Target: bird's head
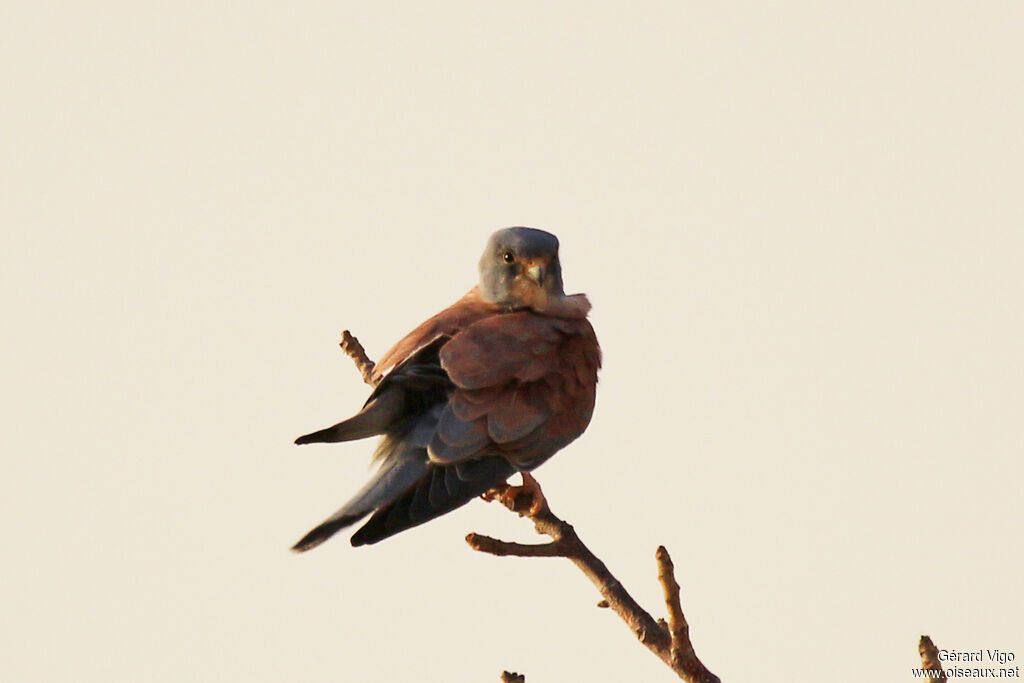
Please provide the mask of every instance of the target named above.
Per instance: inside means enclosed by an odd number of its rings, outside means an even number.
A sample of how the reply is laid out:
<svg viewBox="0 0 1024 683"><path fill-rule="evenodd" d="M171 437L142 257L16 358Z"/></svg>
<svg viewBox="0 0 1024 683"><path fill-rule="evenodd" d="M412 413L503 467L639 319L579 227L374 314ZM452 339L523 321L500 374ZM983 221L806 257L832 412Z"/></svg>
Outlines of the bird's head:
<svg viewBox="0 0 1024 683"><path fill-rule="evenodd" d="M495 232L490 238L479 263L480 277L480 291L486 300L512 310L528 308L539 311L545 310L549 304L564 298L563 284L558 254L559 240L552 234L541 230L523 227L510 227Z"/></svg>

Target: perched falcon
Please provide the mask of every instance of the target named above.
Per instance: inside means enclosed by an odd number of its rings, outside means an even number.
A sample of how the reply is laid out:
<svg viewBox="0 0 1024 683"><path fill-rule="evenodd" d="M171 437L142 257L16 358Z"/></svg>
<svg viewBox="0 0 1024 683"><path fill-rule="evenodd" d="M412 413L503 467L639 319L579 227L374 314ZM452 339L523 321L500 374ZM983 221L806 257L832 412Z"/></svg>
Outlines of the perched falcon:
<svg viewBox="0 0 1024 683"><path fill-rule="evenodd" d="M490 238L479 264L480 283L454 304L418 326L382 357L374 370L378 384L359 413L331 427L297 438L296 444L349 441L382 434L375 456L381 465L368 483L335 513L300 540L292 550L306 551L368 515L373 515L351 538L352 546L371 544L456 509L484 492L505 482L515 472L532 470L582 434L592 417L601 352L593 329L586 318L591 305L584 294L564 295L556 236L537 229L517 227L497 231Z"/></svg>

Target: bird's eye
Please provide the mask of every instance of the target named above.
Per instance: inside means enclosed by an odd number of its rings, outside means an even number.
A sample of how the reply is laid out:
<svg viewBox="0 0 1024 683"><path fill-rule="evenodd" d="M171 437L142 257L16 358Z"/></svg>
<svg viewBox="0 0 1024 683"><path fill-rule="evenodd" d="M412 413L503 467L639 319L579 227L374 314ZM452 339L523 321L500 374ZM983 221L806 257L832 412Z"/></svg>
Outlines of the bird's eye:
<svg viewBox="0 0 1024 683"><path fill-rule="evenodd" d="M502 258L504 262L510 264L514 262L515 258L513 253L511 250L507 250L502 253Z"/></svg>

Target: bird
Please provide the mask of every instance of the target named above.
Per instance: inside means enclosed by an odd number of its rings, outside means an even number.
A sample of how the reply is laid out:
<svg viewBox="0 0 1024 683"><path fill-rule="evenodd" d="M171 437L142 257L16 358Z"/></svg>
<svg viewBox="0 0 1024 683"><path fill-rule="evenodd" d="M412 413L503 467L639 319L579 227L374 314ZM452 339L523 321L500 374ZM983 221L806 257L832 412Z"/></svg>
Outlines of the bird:
<svg viewBox="0 0 1024 683"><path fill-rule="evenodd" d="M367 483L351 499L292 546L295 552L309 551L343 529L370 517L349 539L352 546L370 545L459 508L474 498L506 482L514 473L530 472L584 433L593 415L602 352L587 316L592 306L585 294L565 295L556 235L535 228L511 227L492 233L479 260L479 283L450 306L423 322L382 356L372 371L375 387L360 411L346 420L296 439L296 445L344 442L380 436L373 458L380 465Z"/></svg>

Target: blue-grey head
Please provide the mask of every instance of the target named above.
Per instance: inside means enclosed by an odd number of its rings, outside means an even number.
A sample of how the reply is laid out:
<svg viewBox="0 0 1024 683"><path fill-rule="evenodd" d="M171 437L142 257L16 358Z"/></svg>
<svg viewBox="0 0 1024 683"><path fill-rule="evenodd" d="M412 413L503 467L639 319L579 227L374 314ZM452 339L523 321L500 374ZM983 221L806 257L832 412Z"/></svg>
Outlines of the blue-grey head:
<svg viewBox="0 0 1024 683"><path fill-rule="evenodd" d="M559 241L555 235L541 230L524 227L510 227L495 232L490 238L479 263L481 293L486 300L512 310L526 308L543 310L550 300L564 297L563 285L558 254Z"/></svg>

